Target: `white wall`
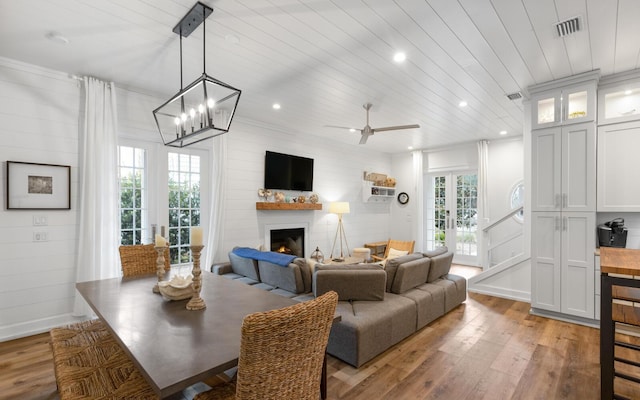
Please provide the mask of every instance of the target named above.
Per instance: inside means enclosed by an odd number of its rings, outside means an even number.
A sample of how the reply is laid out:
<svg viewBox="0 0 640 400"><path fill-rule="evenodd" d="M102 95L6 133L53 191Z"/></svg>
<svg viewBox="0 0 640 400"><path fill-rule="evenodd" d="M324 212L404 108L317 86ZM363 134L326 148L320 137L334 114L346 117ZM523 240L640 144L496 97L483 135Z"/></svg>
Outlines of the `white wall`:
<svg viewBox="0 0 640 400"><path fill-rule="evenodd" d="M327 258L330 254L337 226L337 216L326 212L330 201L350 201L350 213L342 216L349 248L362 247L365 242L385 240L389 237L389 204L365 203L361 199L363 171L372 171L389 174L391 167L391 159L389 155L369 150L366 146L334 144L308 133L284 131L278 127L268 126L256 121L236 117L227 136L227 173L223 237L225 253L217 261L226 261L226 254L235 246L254 246L264 245L264 225L306 223L309 227L308 248L304 249L308 257L317 245ZM322 211L270 211L256 210L255 202L262 201L258 196L258 189L264 186L264 159L266 150L312 158L314 159L314 192L318 195L323 206ZM161 141L150 111L163 102L160 98L130 90L119 89L118 96L119 129L125 138L157 142ZM287 195L298 195L302 192L287 191Z"/></svg>
<svg viewBox="0 0 640 400"><path fill-rule="evenodd" d="M300 132L284 132L272 127L264 127L250 121L234 120L233 133L228 135L228 171L224 239L224 248L229 251L235 246L252 246L264 244L264 224L292 223L299 222L310 224L309 248L305 250L308 257L317 245L326 257L330 254L337 226L337 216L327 212L330 201L349 201L350 213L343 216L343 222L350 249L361 247L365 242L387 240L389 233L389 204L365 203L361 199L363 171L390 172L391 156L368 150L366 146L334 145L312 135L305 135L304 141L300 140ZM255 202L260 200L256 191L263 186L264 158L266 150L314 158L314 192L318 194L323 211L259 211L255 209Z"/></svg>
<svg viewBox="0 0 640 400"><path fill-rule="evenodd" d="M418 198L414 180L413 156L410 152L394 155L392 159L392 171L391 176L396 177L396 193L405 192L409 195L409 202L404 205L400 204L396 198L392 199L390 209L391 214L390 225L390 238L404 241L415 240L415 233L420 224L415 218L419 215L418 208L423 206L417 202ZM415 250L419 251L423 250L421 243L415 243Z"/></svg>
<svg viewBox="0 0 640 400"><path fill-rule="evenodd" d="M0 341L42 332L74 320L71 316L75 291L75 265L77 248L79 131L82 103L80 82L66 74L0 58L0 112L2 123L0 130L0 157L3 167L1 192L4 200L6 160L71 165L72 210L56 211L0 210ZM227 251L237 245L250 246L264 243L264 224L306 222L310 228L308 255L317 245L328 257L337 226L337 216L328 214L327 210L329 201L349 201L352 209L343 219L349 247L361 247L365 242L383 240L389 237L389 203L364 203L361 196L363 171L391 173L391 157L358 145L334 145L304 132L287 132L252 121L236 118L228 135L228 160L224 247ZM314 190L323 204L322 211L256 211L257 189L263 187L264 150L269 150L315 158ZM161 142L150 112L165 99L128 89L117 88L119 127L122 138ZM36 243L32 241L34 231L47 231L50 241ZM47 216L48 226L33 227L33 216Z"/></svg>
<svg viewBox="0 0 640 400"><path fill-rule="evenodd" d="M78 122L80 115L80 83L64 74L0 58L0 144L0 158L3 167L1 188L2 198L6 200L6 160L65 165L71 165L71 210L6 210L6 203L0 210L0 340L45 331L50 327L68 322L73 304L77 237L78 135ZM48 242L33 242L34 232L47 232ZM33 216L46 217L48 222L46 226L33 226Z"/></svg>
<svg viewBox="0 0 640 400"><path fill-rule="evenodd" d="M489 143L489 155L487 187L488 207L488 215L485 216L490 223L499 219L511 210L510 203L510 194L516 184L524 179L523 144L522 137L512 139L500 140L494 140ZM513 240L492 252L491 262L497 263L524 251L524 235L518 239ZM523 230L523 225L512 218L499 225L491 235L492 243L498 243L514 234Z"/></svg>

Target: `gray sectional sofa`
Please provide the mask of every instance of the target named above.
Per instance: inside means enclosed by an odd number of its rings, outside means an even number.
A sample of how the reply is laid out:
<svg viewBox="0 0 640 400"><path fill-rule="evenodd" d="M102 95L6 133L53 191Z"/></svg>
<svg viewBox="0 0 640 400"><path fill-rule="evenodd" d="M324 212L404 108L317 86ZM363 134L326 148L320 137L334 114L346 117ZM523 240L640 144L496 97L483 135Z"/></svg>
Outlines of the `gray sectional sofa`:
<svg viewBox="0 0 640 400"><path fill-rule="evenodd" d="M230 262L213 266L212 271L229 278L236 279L299 301L307 300L331 290L336 291L339 296L337 311L342 320L333 324L327 349L328 353L354 366L358 367L456 307L466 300L466 279L449 273L453 254L444 247L432 252L411 254L388 260L384 268L378 264L316 265L313 273L304 259L298 258L286 267L265 262L242 258L230 253Z"/></svg>

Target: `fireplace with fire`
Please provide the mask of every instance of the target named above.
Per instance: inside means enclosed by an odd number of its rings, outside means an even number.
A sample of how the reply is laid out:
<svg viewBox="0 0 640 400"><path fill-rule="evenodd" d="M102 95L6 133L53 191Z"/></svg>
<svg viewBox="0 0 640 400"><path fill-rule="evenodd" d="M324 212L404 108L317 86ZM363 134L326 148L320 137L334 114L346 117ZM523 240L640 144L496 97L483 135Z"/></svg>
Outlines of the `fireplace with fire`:
<svg viewBox="0 0 640 400"><path fill-rule="evenodd" d="M288 229L270 229L270 250L276 252L293 255L304 258L305 250L305 240L304 236L305 232L305 228L292 228Z"/></svg>

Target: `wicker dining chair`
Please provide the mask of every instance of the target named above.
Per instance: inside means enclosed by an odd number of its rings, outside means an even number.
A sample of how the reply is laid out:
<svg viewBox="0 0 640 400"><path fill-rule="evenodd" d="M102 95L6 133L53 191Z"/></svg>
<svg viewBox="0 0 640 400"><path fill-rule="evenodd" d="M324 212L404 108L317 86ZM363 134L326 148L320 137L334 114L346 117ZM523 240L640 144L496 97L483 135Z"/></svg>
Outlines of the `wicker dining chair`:
<svg viewBox="0 0 640 400"><path fill-rule="evenodd" d="M156 266L157 254L154 244L147 244L145 245L124 245L119 247L123 276L127 277L154 274L156 273L157 265ZM170 265L169 250L167 246L164 252L165 265L165 271L170 271Z"/></svg>
<svg viewBox="0 0 640 400"><path fill-rule="evenodd" d="M251 314L245 317L241 330L242 334L237 374L234 381L217 386L210 390L196 395L193 400L216 400L225 399L248 400L278 400L285 399L308 400L318 400L320 396L321 373L330 331L334 317L338 296L335 292L330 291L315 299L281 309Z"/></svg>

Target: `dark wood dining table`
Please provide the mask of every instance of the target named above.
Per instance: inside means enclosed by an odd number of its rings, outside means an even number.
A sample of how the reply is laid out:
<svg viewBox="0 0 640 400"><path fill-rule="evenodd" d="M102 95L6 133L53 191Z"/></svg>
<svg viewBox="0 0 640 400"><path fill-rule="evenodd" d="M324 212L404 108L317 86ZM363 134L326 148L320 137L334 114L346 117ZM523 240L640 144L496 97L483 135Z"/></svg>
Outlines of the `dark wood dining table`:
<svg viewBox="0 0 640 400"><path fill-rule="evenodd" d="M157 277L129 278L118 278L77 283L76 288L111 332L158 395L162 398L171 395L207 378L223 372L237 365L240 347L242 319L250 313L272 310L296 304L294 300L204 271L201 295L207 306L204 310L190 311L184 308L188 300L170 301L151 291ZM322 380L326 391L326 374Z"/></svg>

